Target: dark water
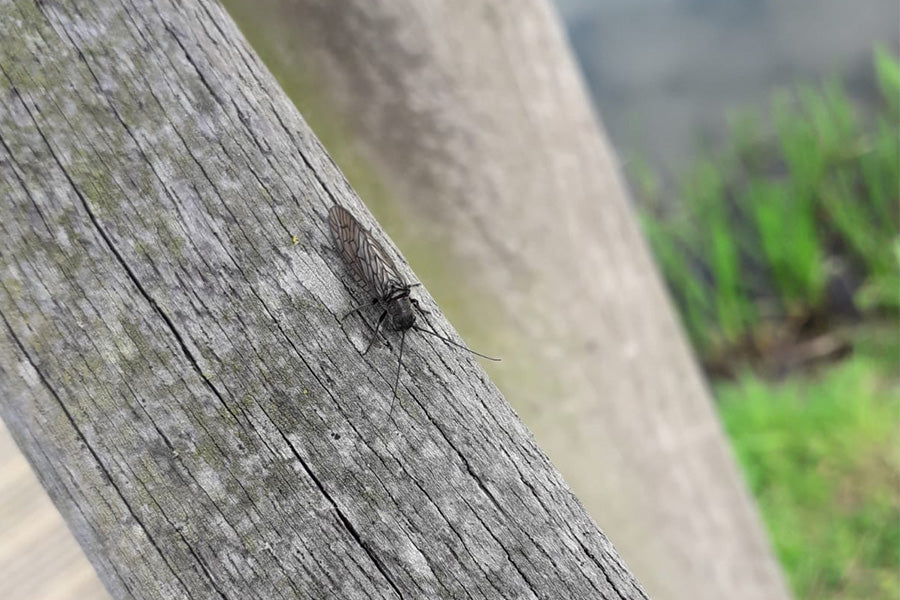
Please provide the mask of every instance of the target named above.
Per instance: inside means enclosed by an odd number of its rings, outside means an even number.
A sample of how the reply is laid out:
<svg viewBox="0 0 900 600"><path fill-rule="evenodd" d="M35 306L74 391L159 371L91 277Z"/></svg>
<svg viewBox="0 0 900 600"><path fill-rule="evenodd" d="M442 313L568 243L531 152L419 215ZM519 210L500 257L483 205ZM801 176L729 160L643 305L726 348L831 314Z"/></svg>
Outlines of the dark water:
<svg viewBox="0 0 900 600"><path fill-rule="evenodd" d="M897 55L900 44L900 2L896 0L554 0L561 14L599 112L620 157L626 161L636 150L664 177L681 171L693 160L699 136L715 141L725 136L728 115L749 109L766 107L775 89L797 83L816 83L833 74L840 75L852 97L863 105L875 95L871 53L879 42Z"/></svg>

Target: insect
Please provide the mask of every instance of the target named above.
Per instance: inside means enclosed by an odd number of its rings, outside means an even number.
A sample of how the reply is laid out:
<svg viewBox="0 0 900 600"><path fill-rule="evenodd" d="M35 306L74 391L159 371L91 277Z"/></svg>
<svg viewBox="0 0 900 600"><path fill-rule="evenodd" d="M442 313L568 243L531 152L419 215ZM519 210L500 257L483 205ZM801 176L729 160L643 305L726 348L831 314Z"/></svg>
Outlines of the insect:
<svg viewBox="0 0 900 600"><path fill-rule="evenodd" d="M447 343L489 360L496 361L501 360L478 353L439 334L435 330L424 329L417 324L415 310L421 312L426 323L428 311L422 309L417 300L410 296L411 289L421 284L408 284L395 266L392 260L379 243L359 222L353 215L340 205L334 205L329 211L328 217L329 227L340 255L350 268L354 278L359 285L375 296L371 301L353 309L345 315L343 319L369 306L378 306L382 311L376 325L375 330L364 352L368 353L386 319L389 329L401 332L401 338L397 370L392 392L391 411L397 394L405 336L410 328L436 337Z"/></svg>

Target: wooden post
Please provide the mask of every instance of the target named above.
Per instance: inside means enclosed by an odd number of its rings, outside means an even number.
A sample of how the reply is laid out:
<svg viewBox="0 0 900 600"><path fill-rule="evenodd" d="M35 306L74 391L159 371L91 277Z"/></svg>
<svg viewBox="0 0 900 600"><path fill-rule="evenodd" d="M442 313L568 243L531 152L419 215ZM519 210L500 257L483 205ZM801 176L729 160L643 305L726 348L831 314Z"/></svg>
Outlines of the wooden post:
<svg viewBox="0 0 900 600"><path fill-rule="evenodd" d="M332 248L324 215L335 201L350 209L396 254L327 155L218 3L208 1L98 0L90 2L0 1L0 393L0 413L115 598L644 598L641 588L472 357L431 337L407 336L397 406L387 419L396 360L396 337L363 356L369 330L358 317L340 321L342 313L365 298ZM424 290L416 289L438 330L454 335Z"/></svg>
<svg viewBox="0 0 900 600"><path fill-rule="evenodd" d="M550 0L225 0L240 24L288 90L301 90L296 99L315 130L349 132L352 143L348 162L335 155L358 189L383 190L383 198L364 196L453 322L471 343L499 351L506 359L487 370L588 510L602 525L647 591L658 600L787 600L790 596L751 496L742 480L709 393L642 237L619 172L619 159L604 136Z"/></svg>

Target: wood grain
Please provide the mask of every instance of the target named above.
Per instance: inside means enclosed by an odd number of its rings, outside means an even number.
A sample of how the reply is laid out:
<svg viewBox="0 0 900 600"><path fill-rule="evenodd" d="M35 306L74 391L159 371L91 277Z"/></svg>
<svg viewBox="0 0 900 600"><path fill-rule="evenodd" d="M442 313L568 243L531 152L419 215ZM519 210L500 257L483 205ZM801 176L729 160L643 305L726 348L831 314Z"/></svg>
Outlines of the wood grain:
<svg viewBox="0 0 900 600"><path fill-rule="evenodd" d="M339 201L376 232L378 227L221 7L212 2L116 1L60 2L0 1L0 334L0 412L114 598L642 598L644 593L476 361L437 340L409 337L398 402L390 421L385 420L396 357L386 346L362 356L367 330L361 321L337 318L363 298L331 247L324 216ZM440 330L452 332L424 290L419 295Z"/></svg>

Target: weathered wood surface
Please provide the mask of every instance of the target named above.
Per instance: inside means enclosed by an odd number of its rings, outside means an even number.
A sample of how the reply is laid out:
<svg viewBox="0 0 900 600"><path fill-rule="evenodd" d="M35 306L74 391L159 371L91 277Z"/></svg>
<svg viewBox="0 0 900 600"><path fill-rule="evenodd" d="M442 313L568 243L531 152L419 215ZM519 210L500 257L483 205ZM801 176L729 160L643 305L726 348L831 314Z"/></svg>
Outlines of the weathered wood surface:
<svg viewBox="0 0 900 600"><path fill-rule="evenodd" d="M354 148L378 176L388 198L372 205L453 322L472 341L509 359L486 368L592 515L596 517L650 595L661 600L786 600L790 595L748 490L744 486L709 394L639 230L620 177L618 161L595 116L550 0L225 0L252 41L279 69L275 71L288 89L301 89L295 77L303 65L302 101L317 92L321 100L310 108L328 107L354 135ZM440 259L432 254L429 239L442 239Z"/></svg>
<svg viewBox="0 0 900 600"><path fill-rule="evenodd" d="M2 0L0 12L0 412L112 594L120 598L640 598L644 595L615 552L474 360L437 340L408 336L398 404L387 421L396 354L382 345L363 357L368 331L357 318L340 323L338 316L364 297L332 250L324 215L334 201L342 203L379 234L374 223L298 114L216 3L147 1L42 2ZM419 294L440 330L451 331L423 289Z"/></svg>

